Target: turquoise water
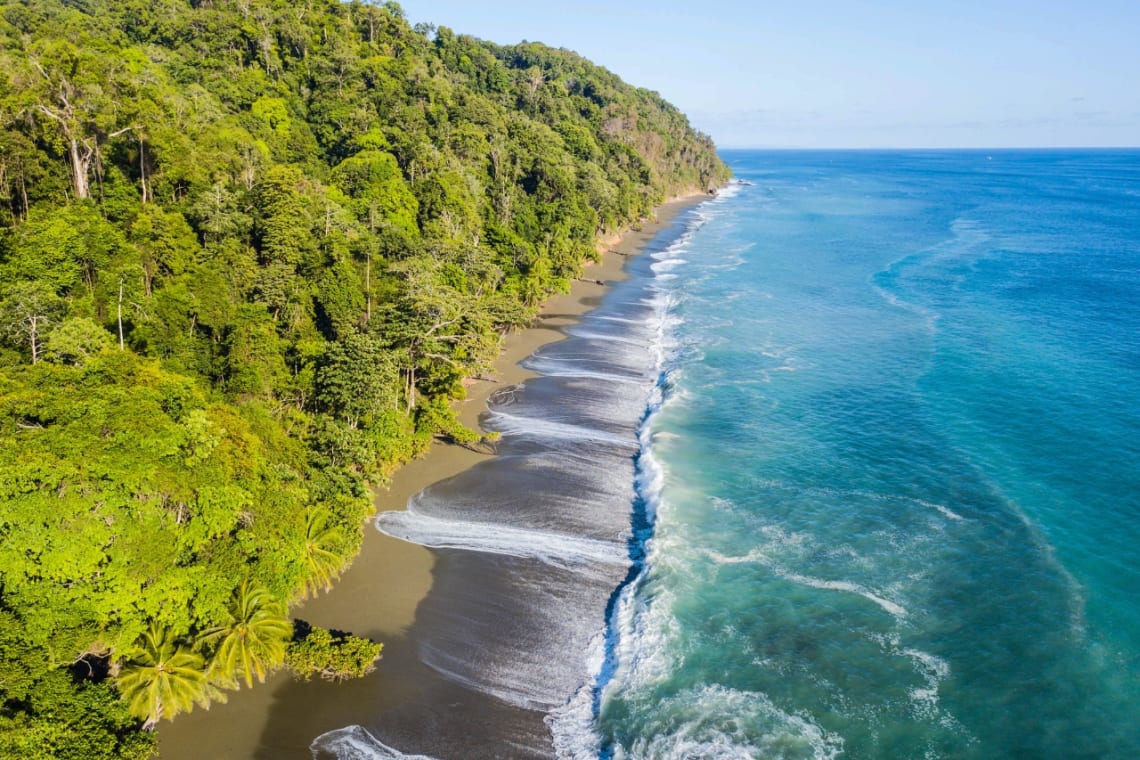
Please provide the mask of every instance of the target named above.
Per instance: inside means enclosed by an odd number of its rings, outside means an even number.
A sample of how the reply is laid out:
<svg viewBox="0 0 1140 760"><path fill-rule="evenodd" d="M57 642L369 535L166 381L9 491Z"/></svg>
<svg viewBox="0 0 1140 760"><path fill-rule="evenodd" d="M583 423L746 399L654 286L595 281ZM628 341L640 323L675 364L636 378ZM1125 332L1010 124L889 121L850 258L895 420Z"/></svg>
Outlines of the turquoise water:
<svg viewBox="0 0 1140 760"><path fill-rule="evenodd" d="M653 259L648 289L661 308L659 397L644 425L637 467L639 504L653 524L639 573L612 605L608 652L595 700L596 748L614 758L1135 758L1140 745L1140 152L728 152L726 157L743 183L696 211L700 223Z"/></svg>

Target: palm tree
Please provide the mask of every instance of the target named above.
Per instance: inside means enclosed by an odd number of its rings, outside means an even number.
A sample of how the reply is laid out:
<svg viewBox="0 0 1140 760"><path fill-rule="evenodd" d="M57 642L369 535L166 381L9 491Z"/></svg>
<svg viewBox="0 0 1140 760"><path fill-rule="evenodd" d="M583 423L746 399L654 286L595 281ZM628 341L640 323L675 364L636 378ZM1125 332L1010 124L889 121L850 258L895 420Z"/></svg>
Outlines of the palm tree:
<svg viewBox="0 0 1140 760"><path fill-rule="evenodd" d="M171 719L180 712L189 712L195 703L207 708L213 692L208 686L202 657L187 647L179 645L173 633L167 628L157 628L154 623L127 654L127 661L117 677L117 686L124 699L128 702L128 710L134 716L145 720L143 730L151 730L161 718Z"/></svg>
<svg viewBox="0 0 1140 760"><path fill-rule="evenodd" d="M315 596L322 589L327 592L346 564L344 557L332 549L342 541L341 533L337 528L328 526L330 515L326 509L319 507L307 509L306 520L306 535L304 547L304 560L308 573L304 580L303 597Z"/></svg>
<svg viewBox="0 0 1140 760"><path fill-rule="evenodd" d="M206 631L199 638L199 643L216 646L208 671L209 678L218 684L235 685L239 676L243 678L247 686L252 686L254 677L260 682L264 682L266 675L284 661L286 646L293 633L292 625L286 616L286 606L264 587L254 586L245 578L235 590L226 623Z"/></svg>

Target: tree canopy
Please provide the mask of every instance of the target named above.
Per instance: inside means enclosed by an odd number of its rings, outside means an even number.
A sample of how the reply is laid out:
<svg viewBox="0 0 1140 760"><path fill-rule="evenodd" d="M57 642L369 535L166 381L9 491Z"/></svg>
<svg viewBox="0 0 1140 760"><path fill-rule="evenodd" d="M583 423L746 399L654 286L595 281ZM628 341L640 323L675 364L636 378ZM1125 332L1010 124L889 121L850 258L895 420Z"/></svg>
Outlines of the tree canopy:
<svg viewBox="0 0 1140 760"><path fill-rule="evenodd" d="M604 236L641 219L671 194L708 191L728 178L711 142L658 94L632 87L573 53L533 43L500 46L446 29L412 28L396 3L325 0L0 0L0 755L18 757L145 757L154 743L146 728L293 661L305 676L366 672L380 651L374 644L318 630L289 643L288 604L328 588L359 549L370 486L422 451L437 433L463 437L447 402L496 355L504 332L528 322L545 296L568 287Z"/></svg>

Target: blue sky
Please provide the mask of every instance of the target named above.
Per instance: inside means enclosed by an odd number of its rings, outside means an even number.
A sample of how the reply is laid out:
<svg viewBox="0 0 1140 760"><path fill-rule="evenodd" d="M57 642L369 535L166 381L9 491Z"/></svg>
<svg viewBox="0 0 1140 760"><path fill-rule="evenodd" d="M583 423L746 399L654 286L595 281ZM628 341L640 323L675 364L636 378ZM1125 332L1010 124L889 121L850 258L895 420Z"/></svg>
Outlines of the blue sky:
<svg viewBox="0 0 1140 760"><path fill-rule="evenodd" d="M724 0L658 0L547 2L539 0L405 0L401 4L411 22L429 22L507 45L526 39L574 50L634 84L658 91L724 147L1004 147L1140 145L1140 0L1037 0L802 0L735 2Z"/></svg>

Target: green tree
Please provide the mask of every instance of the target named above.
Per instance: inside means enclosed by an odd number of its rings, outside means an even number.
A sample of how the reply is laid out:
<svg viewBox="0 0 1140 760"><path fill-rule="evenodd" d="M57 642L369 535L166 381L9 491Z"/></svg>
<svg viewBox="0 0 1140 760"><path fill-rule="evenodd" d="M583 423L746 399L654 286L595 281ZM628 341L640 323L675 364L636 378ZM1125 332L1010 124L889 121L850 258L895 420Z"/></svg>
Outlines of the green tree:
<svg viewBox="0 0 1140 760"><path fill-rule="evenodd" d="M347 423L349 427L355 428L366 422L386 408L395 408L399 402L399 380L391 354L378 339L372 336L356 334L329 345L324 358L317 370L315 400L319 407Z"/></svg>
<svg viewBox="0 0 1140 760"><path fill-rule="evenodd" d="M222 344L225 351L225 381L227 389L231 394L247 395L267 398L271 396L274 388L288 371L282 351L283 342L278 335L272 318L264 309L254 305L244 305L239 308L236 322L232 325Z"/></svg>
<svg viewBox="0 0 1140 760"><path fill-rule="evenodd" d="M132 715L143 720L145 729L152 729L161 718L173 719L175 715L192 710L195 704L206 707L216 693L209 688L202 656L187 646L180 644L171 630L152 626L126 655L126 661L115 681Z"/></svg>
<svg viewBox="0 0 1140 760"><path fill-rule="evenodd" d="M26 709L16 710L7 705L0 707L0 757L28 760L145 760L153 754L156 743L153 733L138 731L139 721L131 715L110 682L80 677L66 669L55 669L36 684L35 692L21 705Z"/></svg>
<svg viewBox="0 0 1140 760"><path fill-rule="evenodd" d="M311 233L312 222L301 189L303 176L299 170L293 167L277 166L269 169L258 185L255 199L258 212L255 229L258 244L264 263L274 262L294 267L300 265L308 249L312 246Z"/></svg>
<svg viewBox="0 0 1140 760"><path fill-rule="evenodd" d="M148 297L153 294L156 278L178 276L186 272L194 262L199 247L191 229L182 214L175 211L165 211L148 203L141 208L130 228L128 240L138 252L138 261L144 295Z"/></svg>
<svg viewBox="0 0 1140 760"><path fill-rule="evenodd" d="M103 328L91 320L83 317L74 317L63 320L48 336L44 356L51 361L78 366L85 364L88 360L113 347L114 343L110 334Z"/></svg>
<svg viewBox="0 0 1140 760"><path fill-rule="evenodd" d="M41 215L36 215L15 230L10 243L10 251L0 268L7 280L33 280L49 285L61 296L73 291L82 283L92 293L99 272L115 258L128 251L121 232L101 216L94 204L86 203L52 209Z"/></svg>
<svg viewBox="0 0 1140 760"><path fill-rule="evenodd" d="M339 576L346 563L345 556L337 549L344 543L344 536L340 529L332 522L332 515L324 507L311 507L306 512L304 519L304 541L302 558L306 572L303 591L303 597L314 596L321 591L327 591L331 589L333 581Z"/></svg>
<svg viewBox="0 0 1140 760"><path fill-rule="evenodd" d="M416 222L418 207L416 198L407 186L394 156L381 150L363 150L339 163L332 171L331 180L353 199L351 206L360 221L366 224L370 231L389 223L409 234L419 234Z"/></svg>
<svg viewBox="0 0 1140 760"><path fill-rule="evenodd" d="M66 311L66 303L55 294L51 287L39 281L14 283L6 288L0 301L0 327L5 337L15 345L28 348L32 364L36 364L42 357L45 337Z"/></svg>
<svg viewBox="0 0 1140 760"><path fill-rule="evenodd" d="M351 262L345 259L339 259L327 267L317 280L315 298L318 306L322 331L331 339L346 339L354 334L367 320L367 301L358 276Z"/></svg>
<svg viewBox="0 0 1140 760"><path fill-rule="evenodd" d="M75 198L81 200L91 197L90 176L94 162L105 142L135 128L129 106L137 103L136 78L138 68L123 65L124 59L139 62L138 56L118 51L111 53L104 45L92 44L80 37L79 46L66 39L43 39L34 41L26 51L25 86L22 91L27 112L40 120L46 133L61 145L70 166L72 186Z"/></svg>
<svg viewBox="0 0 1140 760"><path fill-rule="evenodd" d="M252 218L240 204L240 195L224 181L216 180L208 187L200 190L190 209L190 213L197 222L197 227L206 245L215 245L227 239L235 239L242 240L246 238L252 225Z"/></svg>
<svg viewBox="0 0 1140 760"><path fill-rule="evenodd" d="M298 634L289 645L286 655L286 663L296 677L308 682L315 674L324 680L335 681L362 677L374 671L376 661L380 658L383 644L342 632L309 626L306 622L299 620L295 622Z"/></svg>
<svg viewBox="0 0 1140 760"><path fill-rule="evenodd" d="M240 676L247 686L252 686L254 677L262 683L267 675L284 661L286 645L292 633L292 627L285 614L285 605L265 588L253 585L248 579L244 579L235 590L229 610L229 617L225 623L203 632L199 638L200 642L214 649L209 668L209 675L212 680L224 684L235 683Z"/></svg>

